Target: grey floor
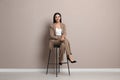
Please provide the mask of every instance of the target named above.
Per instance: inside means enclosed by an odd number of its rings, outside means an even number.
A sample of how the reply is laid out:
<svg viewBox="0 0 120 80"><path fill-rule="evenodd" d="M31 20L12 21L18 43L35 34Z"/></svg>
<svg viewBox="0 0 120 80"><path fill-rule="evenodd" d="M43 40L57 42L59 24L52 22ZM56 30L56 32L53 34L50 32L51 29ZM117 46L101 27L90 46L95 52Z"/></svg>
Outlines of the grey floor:
<svg viewBox="0 0 120 80"><path fill-rule="evenodd" d="M0 72L0 80L120 80L120 72L71 72L71 73L70 77L67 72L60 72L58 75L58 77L56 77L54 72L49 72L47 76L45 73L46 72Z"/></svg>

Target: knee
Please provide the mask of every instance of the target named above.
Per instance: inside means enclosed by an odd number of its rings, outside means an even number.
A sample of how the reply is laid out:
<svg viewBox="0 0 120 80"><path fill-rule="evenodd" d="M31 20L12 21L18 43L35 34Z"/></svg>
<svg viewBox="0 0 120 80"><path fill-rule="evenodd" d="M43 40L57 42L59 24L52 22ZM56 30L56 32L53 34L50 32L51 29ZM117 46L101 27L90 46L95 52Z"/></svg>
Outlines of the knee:
<svg viewBox="0 0 120 80"><path fill-rule="evenodd" d="M50 40L49 43L49 49L52 49L54 45L54 41L52 40Z"/></svg>
<svg viewBox="0 0 120 80"><path fill-rule="evenodd" d="M64 48L65 47L65 43L61 43L60 47Z"/></svg>

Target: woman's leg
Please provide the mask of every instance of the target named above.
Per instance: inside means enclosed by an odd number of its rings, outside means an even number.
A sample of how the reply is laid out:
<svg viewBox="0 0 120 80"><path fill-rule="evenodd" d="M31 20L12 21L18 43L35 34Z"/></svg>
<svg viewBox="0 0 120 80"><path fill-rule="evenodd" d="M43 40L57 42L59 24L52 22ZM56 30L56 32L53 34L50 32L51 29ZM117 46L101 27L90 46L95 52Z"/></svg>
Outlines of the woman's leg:
<svg viewBox="0 0 120 80"><path fill-rule="evenodd" d="M70 60L73 61L74 61L74 59L71 52L70 41L69 43L68 39L65 38L65 42L64 40L65 45L66 53Z"/></svg>
<svg viewBox="0 0 120 80"><path fill-rule="evenodd" d="M49 40L49 50L51 50L51 52L54 47L54 40Z"/></svg>
<svg viewBox="0 0 120 80"><path fill-rule="evenodd" d="M54 47L54 45L60 45L60 49L58 50L60 50L59 53L60 51L59 56L59 62L62 62L64 53L65 53L65 44L59 40L50 40L49 43L49 50L51 50L52 51Z"/></svg>
<svg viewBox="0 0 120 80"><path fill-rule="evenodd" d="M68 40L68 39L65 38L64 42L67 55L71 55L71 51L70 44Z"/></svg>
<svg viewBox="0 0 120 80"><path fill-rule="evenodd" d="M60 47L60 51L59 58L59 62L62 62L64 53L65 53L65 44L62 42L61 41Z"/></svg>

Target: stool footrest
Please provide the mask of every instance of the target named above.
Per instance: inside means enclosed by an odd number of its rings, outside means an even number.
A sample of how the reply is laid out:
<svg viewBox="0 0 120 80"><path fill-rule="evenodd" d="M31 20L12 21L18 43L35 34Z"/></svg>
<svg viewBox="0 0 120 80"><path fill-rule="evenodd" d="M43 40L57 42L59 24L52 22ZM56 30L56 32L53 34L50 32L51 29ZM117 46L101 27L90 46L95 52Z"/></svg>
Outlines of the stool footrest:
<svg viewBox="0 0 120 80"><path fill-rule="evenodd" d="M62 64L67 64L67 62L62 62ZM48 63L51 64L57 64L55 63Z"/></svg>

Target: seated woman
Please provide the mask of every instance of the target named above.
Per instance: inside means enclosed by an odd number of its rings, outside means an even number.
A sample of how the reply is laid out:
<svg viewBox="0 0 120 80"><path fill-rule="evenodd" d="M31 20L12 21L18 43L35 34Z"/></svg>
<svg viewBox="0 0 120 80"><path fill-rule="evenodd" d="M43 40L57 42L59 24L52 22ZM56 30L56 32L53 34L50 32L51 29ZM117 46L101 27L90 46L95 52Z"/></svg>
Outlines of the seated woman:
<svg viewBox="0 0 120 80"><path fill-rule="evenodd" d="M65 24L62 23L62 21L61 14L57 12L57 13L54 14L53 18L53 22L50 26L50 30L49 28L50 32L50 37L49 44L49 48L51 51L54 47L54 45L60 45L60 51L59 60L59 64L62 65L63 55L65 52L66 50L67 58L71 63L76 63L76 59L75 61L74 59L71 52L70 45L70 44L66 37L66 28Z"/></svg>

